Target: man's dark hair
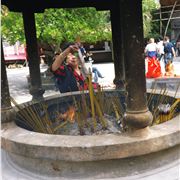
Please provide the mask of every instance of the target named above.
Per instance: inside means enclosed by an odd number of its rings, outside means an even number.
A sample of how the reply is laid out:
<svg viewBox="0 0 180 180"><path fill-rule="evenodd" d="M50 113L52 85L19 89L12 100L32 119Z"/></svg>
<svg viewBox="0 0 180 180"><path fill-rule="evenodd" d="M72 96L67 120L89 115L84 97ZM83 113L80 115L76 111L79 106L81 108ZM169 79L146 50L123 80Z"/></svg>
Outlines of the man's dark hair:
<svg viewBox="0 0 180 180"><path fill-rule="evenodd" d="M74 42L64 42L66 43L62 43L60 46L61 50L63 51L67 48L72 45L76 45L75 44Z"/></svg>
<svg viewBox="0 0 180 180"><path fill-rule="evenodd" d="M163 40L163 37L161 36L159 36L158 39L159 42Z"/></svg>
<svg viewBox="0 0 180 180"><path fill-rule="evenodd" d="M164 38L164 41L168 41L169 39L168 35L167 37L166 35Z"/></svg>
<svg viewBox="0 0 180 180"><path fill-rule="evenodd" d="M62 52L70 46L72 45L76 45L75 44L74 42L65 42L61 44L60 43L60 48ZM67 57L66 56L63 62L64 65L66 62Z"/></svg>

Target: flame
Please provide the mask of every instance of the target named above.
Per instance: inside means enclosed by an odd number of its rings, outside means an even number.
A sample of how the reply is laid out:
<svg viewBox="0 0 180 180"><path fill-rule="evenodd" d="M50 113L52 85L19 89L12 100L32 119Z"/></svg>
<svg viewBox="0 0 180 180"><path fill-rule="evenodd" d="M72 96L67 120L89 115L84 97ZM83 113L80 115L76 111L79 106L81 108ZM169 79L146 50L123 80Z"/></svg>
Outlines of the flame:
<svg viewBox="0 0 180 180"><path fill-rule="evenodd" d="M75 119L74 120L75 114L75 109L72 105L68 110L67 112L68 116L68 118L66 118L70 121L68 122L74 123Z"/></svg>
<svg viewBox="0 0 180 180"><path fill-rule="evenodd" d="M68 110L64 113L63 114L61 113L58 114L58 119L61 120L61 119L64 120L71 122L69 123L74 123L75 121L74 116L75 118L75 107L71 106L70 106Z"/></svg>

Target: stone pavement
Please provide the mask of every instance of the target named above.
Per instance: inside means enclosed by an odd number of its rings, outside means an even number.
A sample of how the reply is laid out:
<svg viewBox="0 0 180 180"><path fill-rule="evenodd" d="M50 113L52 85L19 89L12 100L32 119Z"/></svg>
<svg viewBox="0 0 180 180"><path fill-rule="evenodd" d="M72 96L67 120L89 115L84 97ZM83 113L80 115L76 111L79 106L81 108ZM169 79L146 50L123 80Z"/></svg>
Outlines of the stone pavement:
<svg viewBox="0 0 180 180"><path fill-rule="evenodd" d="M132 161L134 160L127 160L126 164L123 165L125 165L129 164L129 168L134 168L134 173L128 176L120 177L118 176L118 172L114 173L112 172L109 176L111 177L112 174L112 178L108 178L108 177L101 179L103 178L97 178L83 177L77 176L73 178L61 177L41 176L43 175L33 173L22 168L13 163L8 156L8 155L3 149L2 151L2 159L3 163L1 169L2 167L2 174L1 174L3 178L2 180L69 180L73 179L80 180L96 180L94 179L103 180L163 180L179 180L180 178L180 160L178 159L172 161L170 156L171 156L175 155L172 153L167 155L162 161L158 163L154 163L149 159L144 160L140 157L142 162L141 161L141 165L138 163L139 159L135 162ZM142 168L142 164L143 160L147 167L149 165L149 169L145 171L143 167ZM159 151L159 156L161 156L160 153ZM153 167L156 166L158 167Z"/></svg>
<svg viewBox="0 0 180 180"><path fill-rule="evenodd" d="M10 94L18 103L21 103L29 101L33 98L32 97L29 93L28 87L27 76L29 73L29 68L27 67L22 67L24 68L7 69L7 73L9 86ZM103 79L99 78L99 83L105 87L106 88L112 88L114 87L113 80L115 76L114 73L114 67L113 63L106 63L102 64L97 64L93 65L93 66L98 68L104 77ZM60 94L59 91L55 91L55 87L53 88L45 90L44 97L50 96L56 94ZM41 66L40 67L41 72L43 72L47 70L47 66L43 66L45 65Z"/></svg>
<svg viewBox="0 0 180 180"><path fill-rule="evenodd" d="M7 70L8 81L9 83L10 94L18 103L22 103L28 101L29 101L33 98L32 97L29 93L27 79L26 77L29 73L29 68L27 67L22 67L24 68L8 69ZM112 63L102 63L100 64L93 64L94 67L97 67L104 77L103 79L99 78L99 83L105 88L114 88L113 80L115 76L114 69L114 64ZM148 79L146 80L146 84L148 89L152 88L153 84L157 80L161 82L162 80L168 82L171 91L176 89L173 83L176 82L176 86L178 81L179 83L180 81L180 57L177 57L174 61L174 66L176 77L171 77L152 79ZM49 95L59 94L59 92L54 90L56 89L54 88L45 91L44 97L51 96ZM40 68L41 72L44 72L47 68L47 66L42 66L41 64Z"/></svg>

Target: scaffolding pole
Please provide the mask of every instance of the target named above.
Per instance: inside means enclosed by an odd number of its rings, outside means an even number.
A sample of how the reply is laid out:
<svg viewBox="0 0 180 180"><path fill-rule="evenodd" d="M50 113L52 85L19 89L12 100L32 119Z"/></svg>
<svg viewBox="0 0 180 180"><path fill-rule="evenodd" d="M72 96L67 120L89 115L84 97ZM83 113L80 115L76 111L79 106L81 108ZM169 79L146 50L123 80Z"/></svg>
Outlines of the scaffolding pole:
<svg viewBox="0 0 180 180"><path fill-rule="evenodd" d="M161 6L160 8L160 15L159 13L160 17L160 34L162 37L162 15Z"/></svg>
<svg viewBox="0 0 180 180"><path fill-rule="evenodd" d="M167 23L165 31L164 36L166 36L168 27L173 14L175 8L177 3L177 0L176 0L174 4L169 18Z"/></svg>

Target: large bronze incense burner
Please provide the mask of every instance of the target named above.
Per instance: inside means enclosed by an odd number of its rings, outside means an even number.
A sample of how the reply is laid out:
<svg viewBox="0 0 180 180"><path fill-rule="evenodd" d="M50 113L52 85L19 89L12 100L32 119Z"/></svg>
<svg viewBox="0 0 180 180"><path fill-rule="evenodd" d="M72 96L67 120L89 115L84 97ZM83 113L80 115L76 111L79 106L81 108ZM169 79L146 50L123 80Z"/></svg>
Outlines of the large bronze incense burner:
<svg viewBox="0 0 180 180"><path fill-rule="evenodd" d="M22 105L17 105L15 101L12 99L18 111L14 120L17 125L28 130L38 132L51 134L72 135L85 135L115 133L119 133L128 131L132 127L126 121L126 111L125 92L116 90L112 91L103 91L99 90L95 93L81 92L73 95L63 96L53 99L36 103L26 103ZM166 95L166 89L161 90L160 94L148 93L148 106L150 110L153 115L153 120L150 125L159 124L172 119L179 113L179 99L174 98Z"/></svg>
<svg viewBox="0 0 180 180"><path fill-rule="evenodd" d="M56 95L48 98L44 101L39 103L28 103L21 105L15 107L17 115L12 122L7 123L3 123L2 130L2 146L6 153L4 154L5 162L11 163L11 168L14 167L25 174L31 173L33 178L36 174L40 178L50 176L58 178L63 177L70 179L75 176L78 178L108 178L134 175L132 166L128 166L130 162L139 162L136 170L139 174L149 171L149 166L143 166L146 160L156 169L158 162L166 163L167 157L171 157L169 161L174 161L177 155L179 140L179 130L178 125L180 116L179 113L179 99L163 94L165 93L158 94L150 93L148 96L148 103L154 117L152 126L138 130L134 130L128 129L128 125L123 124L122 119L125 107L125 93L122 91L110 91L105 91L100 99L106 107L105 111L101 111L100 115L102 119L95 117L95 119L92 118L92 113L87 103L91 104L89 99L85 100L87 111L88 111L86 120L84 112L76 110L76 104L82 103L82 99L89 96L85 93L68 93L60 97ZM171 102L170 109L166 113L159 104L164 105L167 100ZM166 156L166 153L174 154Z"/></svg>

